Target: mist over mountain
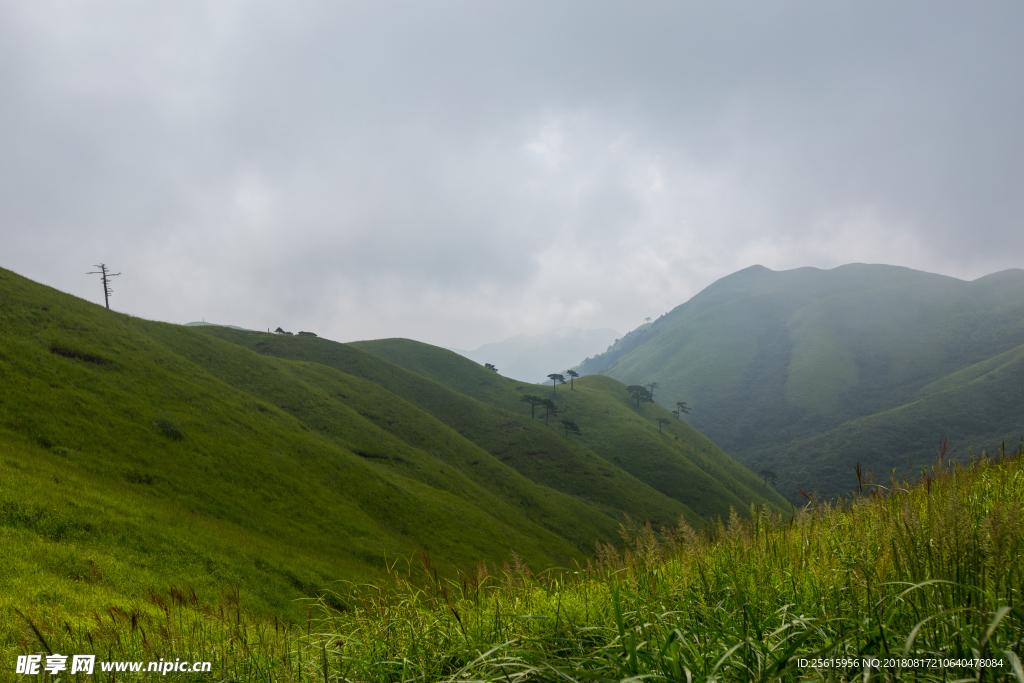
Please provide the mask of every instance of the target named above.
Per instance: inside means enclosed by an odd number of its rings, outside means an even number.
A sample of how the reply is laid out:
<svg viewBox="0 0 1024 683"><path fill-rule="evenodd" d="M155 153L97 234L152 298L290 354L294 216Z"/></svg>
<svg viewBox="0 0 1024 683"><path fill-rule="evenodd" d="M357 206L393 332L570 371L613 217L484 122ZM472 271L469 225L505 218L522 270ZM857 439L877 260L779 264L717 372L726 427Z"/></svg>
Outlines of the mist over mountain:
<svg viewBox="0 0 1024 683"><path fill-rule="evenodd" d="M238 330L251 331L246 328L239 327L234 325L229 325L217 323L212 323L204 321L195 321L193 322L185 323L184 326L189 327L219 326L220 326Z"/></svg>
<svg viewBox="0 0 1024 683"><path fill-rule="evenodd" d="M604 352L621 336L619 332L609 328L596 329L564 328L543 334L530 336L522 334L494 343L485 344L472 351L449 349L481 364L490 363L496 366L501 375L527 382L545 382L548 374L561 373L579 363L580 359Z"/></svg>
<svg viewBox="0 0 1024 683"><path fill-rule="evenodd" d="M778 491L799 500L798 488L834 497L856 487L856 463L887 481L890 474L914 473L934 461L946 436L957 459L1017 442L1024 429L1024 270L1011 269L969 281L888 265L851 264L828 270L807 267L778 272L756 265L721 279L657 320L629 332L608 351L581 364L581 374L602 373L628 384L659 383L654 400L668 407L685 400L692 409L689 422L753 471L767 469L779 474Z"/></svg>

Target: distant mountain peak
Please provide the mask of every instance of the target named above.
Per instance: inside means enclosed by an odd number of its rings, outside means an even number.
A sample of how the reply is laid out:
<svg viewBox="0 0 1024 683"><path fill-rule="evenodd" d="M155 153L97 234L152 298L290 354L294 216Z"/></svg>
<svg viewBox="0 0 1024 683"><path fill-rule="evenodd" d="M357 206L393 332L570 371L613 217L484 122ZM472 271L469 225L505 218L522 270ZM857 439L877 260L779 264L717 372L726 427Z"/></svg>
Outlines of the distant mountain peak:
<svg viewBox="0 0 1024 683"><path fill-rule="evenodd" d="M776 271L755 265L719 279L651 325L636 327L605 353L581 363L580 374L604 374L628 385L658 382L656 400L666 406L685 400L693 409L688 421L743 463L754 468L768 467L779 474L780 491L794 497L797 486L831 496L847 491L855 462L879 472L906 472L909 459L926 464L939 437L949 436L962 453L990 448L1024 433L1024 418L1020 414L1024 368L1024 306L1024 269L1007 270L970 281L894 265L851 263L830 269L804 268Z"/></svg>

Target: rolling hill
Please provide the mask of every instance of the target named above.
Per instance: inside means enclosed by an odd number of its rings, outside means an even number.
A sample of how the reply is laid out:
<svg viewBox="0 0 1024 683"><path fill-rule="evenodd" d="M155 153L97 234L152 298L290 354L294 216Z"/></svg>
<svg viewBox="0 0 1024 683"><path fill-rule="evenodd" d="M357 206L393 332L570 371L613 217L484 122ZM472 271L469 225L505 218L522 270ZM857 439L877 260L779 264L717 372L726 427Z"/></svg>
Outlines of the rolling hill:
<svg viewBox="0 0 1024 683"><path fill-rule="evenodd" d="M564 387L559 391L502 377L455 353L411 340L399 339L340 344L319 338L248 334L222 328L203 328L203 332L243 344L264 354L327 365L369 379L425 411L538 484L564 492L608 514L625 513L636 519L665 523L684 513L692 523L729 514L730 505L745 511L752 504L784 505L783 499L690 426L677 420L660 429L655 419L672 416L657 405L634 406L622 384L602 378L576 382L573 391ZM520 400L528 394L551 396L559 408L559 415L550 424L530 417L530 408ZM581 426L581 436L570 438L560 432L558 419L569 418Z"/></svg>
<svg viewBox="0 0 1024 683"><path fill-rule="evenodd" d="M363 412L400 412L408 427L475 450L454 432L372 384L329 368L270 359L188 328L140 320L111 312L0 270L0 382L0 469L0 538L13 571L2 572L0 595L22 596L28 605L137 594L149 586L190 585L209 596L236 584L247 587L253 604L283 612L296 610L293 598L318 594L335 581L366 579L390 562L425 549L444 564L467 568L482 560L501 562L512 548L534 566L562 565L585 556L596 539L615 536L616 521L565 495L535 485L509 468L494 462L490 488L408 441L393 436L327 391L360 393ZM489 455L475 448L481 471Z"/></svg>
<svg viewBox="0 0 1024 683"><path fill-rule="evenodd" d="M165 591L174 586L195 590L203 602L216 602L221 592L239 589L249 608L295 617L306 609L295 599L322 594L339 580L362 581L382 574L386 565L427 551L437 566L470 570L480 561L502 563L513 550L533 567L567 566L589 556L598 540L615 542L624 516L666 525L684 516L694 524L760 502L783 506L783 499L682 422L659 429L651 418L664 411L655 405L630 408L622 384L594 377L572 392L558 390L558 401L584 428L577 438L524 413L515 382L498 377L456 354L402 340L394 343L418 349L426 365L476 388L469 394L363 349L308 336L284 336L213 326L186 327L143 320L104 309L0 269L0 541L6 569L0 575L0 602L37 613L78 614L106 604L136 605L150 589ZM495 383L489 395L480 381Z"/></svg>
<svg viewBox="0 0 1024 683"><path fill-rule="evenodd" d="M853 264L830 270L807 268L777 272L757 265L721 279L659 319L627 334L610 351L582 362L580 374L604 374L630 384L656 381L660 385L658 399L668 406L685 399L693 409L688 421L752 470L771 469L779 475L778 489L795 500L798 487L830 497L849 491L856 483L853 466L858 462L887 479L889 472L907 473L935 458L940 440L948 436L959 458L1024 435L1024 414L1019 410L1024 336L1024 270L1003 271L969 282L894 266Z"/></svg>

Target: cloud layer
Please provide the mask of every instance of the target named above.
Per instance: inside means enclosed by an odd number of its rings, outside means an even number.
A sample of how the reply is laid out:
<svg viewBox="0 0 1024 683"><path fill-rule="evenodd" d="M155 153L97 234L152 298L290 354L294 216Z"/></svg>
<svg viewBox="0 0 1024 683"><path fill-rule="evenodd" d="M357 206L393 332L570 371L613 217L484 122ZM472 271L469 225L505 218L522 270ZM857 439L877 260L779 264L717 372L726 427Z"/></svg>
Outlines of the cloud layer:
<svg viewBox="0 0 1024 683"><path fill-rule="evenodd" d="M101 260L124 273L115 283L114 307L143 317L182 322L201 318L256 328L308 329L339 340L399 335L463 349L519 333L534 334L564 326L629 328L682 302L717 278L757 262L776 269L857 261L893 263L968 278L1024 264L1024 132L1021 127L1024 8L1010 3L981 7L959 3L783 2L766 6L726 3L360 3L73 3L40 1L0 7L0 265L94 301L103 299L99 284L83 274Z"/></svg>

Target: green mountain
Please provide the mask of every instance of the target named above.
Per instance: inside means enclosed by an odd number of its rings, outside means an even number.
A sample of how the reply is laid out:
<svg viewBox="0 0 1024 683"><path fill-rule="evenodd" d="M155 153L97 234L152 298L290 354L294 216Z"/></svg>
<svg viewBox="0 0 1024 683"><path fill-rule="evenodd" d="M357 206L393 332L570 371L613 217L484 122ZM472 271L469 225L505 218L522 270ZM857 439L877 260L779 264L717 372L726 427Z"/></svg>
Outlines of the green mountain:
<svg viewBox="0 0 1024 683"><path fill-rule="evenodd" d="M601 377L575 381L571 389L526 384L498 375L453 352L411 340L397 339L340 344L319 338L248 335L221 328L204 328L203 332L240 343L264 354L325 365L368 379L418 407L536 483L566 493L617 519L624 513L634 519L665 523L683 514L693 523L729 514L730 505L744 511L752 504L786 505L783 499L686 423L674 419L660 426L656 419L673 417L656 404L634 405L624 385ZM532 420L530 407L521 400L526 394L552 398L559 411L554 418ZM571 437L559 431L564 418L580 426L580 435Z"/></svg>
<svg viewBox="0 0 1024 683"><path fill-rule="evenodd" d="M659 319L630 332L605 353L582 362L580 374L600 373L630 384L658 382L657 400L668 406L682 399L693 409L688 421L751 470L771 469L779 475L778 489L795 501L798 488L834 497L856 486L855 463L887 480L894 468L901 475L935 459L940 441L947 436L959 458L1024 435L1024 413L1019 408L1024 376L1024 270L1008 270L969 282L894 266L853 264L826 271L812 268L775 272L758 265L723 278Z"/></svg>
<svg viewBox="0 0 1024 683"><path fill-rule="evenodd" d="M400 341L423 350L424 362L462 382L492 382L495 395L506 393L505 405L483 399L484 385L466 393L359 348L304 335L285 336L214 326L186 327L142 320L104 309L0 269L0 542L5 568L0 574L0 608L9 604L44 614L76 614L107 604L135 605L148 589L191 588L208 604L235 587L250 607L291 615L306 614L297 597L318 595L338 580L363 580L382 574L386 565L428 552L436 566L472 569L481 561L502 563L514 551L533 567L567 566L592 554L596 541L618 542L619 522L626 517L667 525L684 516L694 524L760 502L783 506L781 498L683 422L658 427L659 406L630 407L624 385L594 377L572 392L559 389L558 404L582 426L581 436L566 436L557 420L530 419L513 384L448 351Z"/></svg>

